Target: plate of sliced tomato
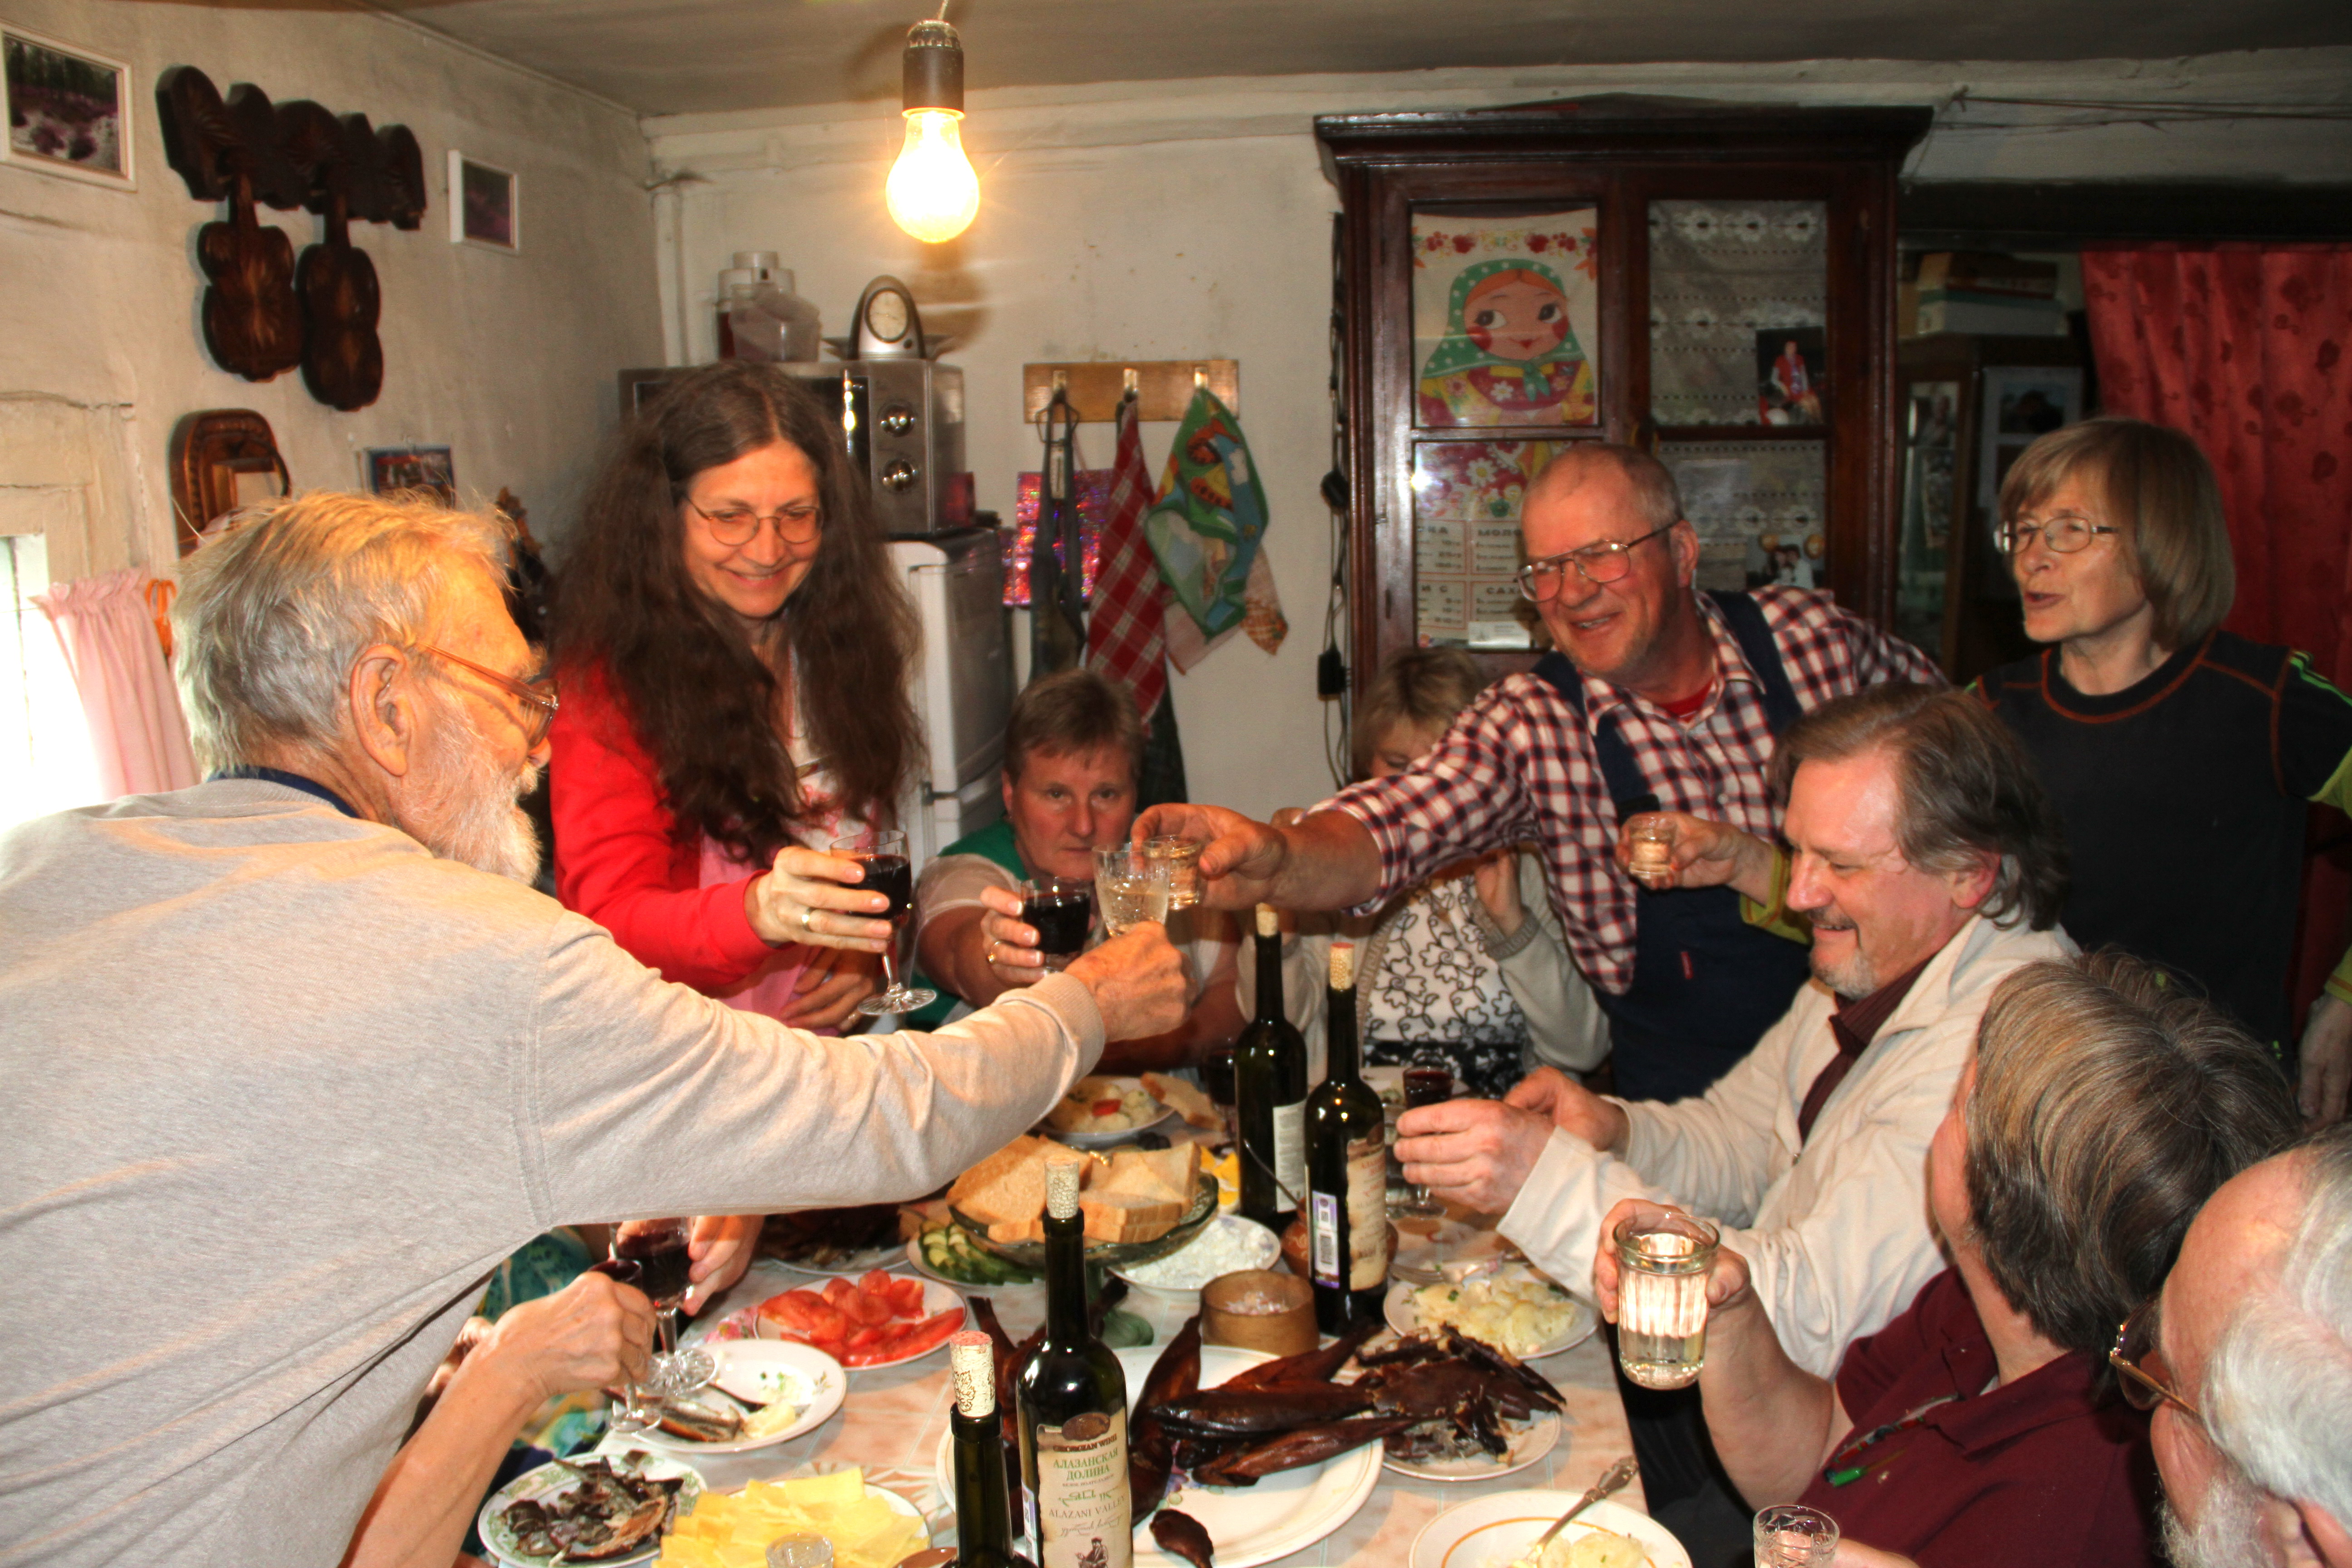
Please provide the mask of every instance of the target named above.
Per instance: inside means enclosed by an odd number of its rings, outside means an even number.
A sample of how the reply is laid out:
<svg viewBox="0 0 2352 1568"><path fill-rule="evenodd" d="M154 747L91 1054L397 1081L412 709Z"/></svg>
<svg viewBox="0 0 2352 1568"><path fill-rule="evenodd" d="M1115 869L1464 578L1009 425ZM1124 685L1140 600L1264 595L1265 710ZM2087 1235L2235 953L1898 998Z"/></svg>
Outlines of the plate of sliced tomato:
<svg viewBox="0 0 2352 1568"><path fill-rule="evenodd" d="M755 1309L755 1331L758 1338L796 1341L826 1352L853 1372L902 1364L936 1352L966 1321L962 1296L941 1282L891 1274L877 1269L854 1281L840 1278L828 1279L822 1289L803 1287L772 1297Z"/></svg>

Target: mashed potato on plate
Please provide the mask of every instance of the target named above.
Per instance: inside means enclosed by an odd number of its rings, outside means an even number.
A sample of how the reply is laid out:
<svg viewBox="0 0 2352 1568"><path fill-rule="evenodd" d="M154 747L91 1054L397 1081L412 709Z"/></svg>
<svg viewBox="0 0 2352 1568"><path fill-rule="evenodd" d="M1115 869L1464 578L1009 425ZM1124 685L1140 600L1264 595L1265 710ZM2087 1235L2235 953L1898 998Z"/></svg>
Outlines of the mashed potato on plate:
<svg viewBox="0 0 2352 1568"><path fill-rule="evenodd" d="M1511 1263L1462 1283L1448 1282L1422 1287L1412 1296L1416 1315L1423 1324L1444 1324L1525 1359L1573 1331L1581 1308L1564 1291L1524 1264Z"/></svg>

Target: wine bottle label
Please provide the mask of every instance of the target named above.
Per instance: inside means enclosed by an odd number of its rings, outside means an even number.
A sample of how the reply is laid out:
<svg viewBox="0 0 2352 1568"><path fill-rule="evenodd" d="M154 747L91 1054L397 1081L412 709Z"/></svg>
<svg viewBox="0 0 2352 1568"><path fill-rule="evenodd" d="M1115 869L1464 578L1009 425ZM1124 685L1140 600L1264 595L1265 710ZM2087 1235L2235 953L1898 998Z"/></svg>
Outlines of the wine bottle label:
<svg viewBox="0 0 2352 1568"><path fill-rule="evenodd" d="M1039 1544L1038 1568L1129 1568L1133 1550L1125 1411L1080 1415L1061 1426L1040 1424L1034 1432L1037 1478L1031 1526Z"/></svg>
<svg viewBox="0 0 2352 1568"><path fill-rule="evenodd" d="M1323 1191L1309 1194L1309 1236L1311 1277L1314 1284L1336 1288L1341 1283L1339 1260L1341 1198Z"/></svg>
<svg viewBox="0 0 2352 1568"><path fill-rule="evenodd" d="M1307 1186L1306 1165L1305 1114L1306 1101L1302 1100L1273 1107L1273 1170L1281 1190L1276 1201L1289 1205L1303 1201Z"/></svg>
<svg viewBox="0 0 2352 1568"><path fill-rule="evenodd" d="M1386 1146L1382 1132L1377 1130L1368 1137L1352 1142L1348 1147L1346 1203L1348 1217L1350 1290L1363 1291L1380 1285L1387 1275L1391 1250L1386 1213ZM1336 1259L1331 1282L1337 1283Z"/></svg>

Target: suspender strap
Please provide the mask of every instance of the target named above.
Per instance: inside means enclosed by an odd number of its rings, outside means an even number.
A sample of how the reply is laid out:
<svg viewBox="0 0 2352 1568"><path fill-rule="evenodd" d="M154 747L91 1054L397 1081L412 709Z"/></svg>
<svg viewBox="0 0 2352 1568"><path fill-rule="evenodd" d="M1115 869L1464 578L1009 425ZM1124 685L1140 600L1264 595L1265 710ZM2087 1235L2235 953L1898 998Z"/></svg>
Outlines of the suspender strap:
<svg viewBox="0 0 2352 1568"><path fill-rule="evenodd" d="M1744 592L1709 591L1709 595L1723 613L1748 665L1759 680L1769 730L1776 738L1800 717L1801 710L1760 606L1750 594Z"/></svg>

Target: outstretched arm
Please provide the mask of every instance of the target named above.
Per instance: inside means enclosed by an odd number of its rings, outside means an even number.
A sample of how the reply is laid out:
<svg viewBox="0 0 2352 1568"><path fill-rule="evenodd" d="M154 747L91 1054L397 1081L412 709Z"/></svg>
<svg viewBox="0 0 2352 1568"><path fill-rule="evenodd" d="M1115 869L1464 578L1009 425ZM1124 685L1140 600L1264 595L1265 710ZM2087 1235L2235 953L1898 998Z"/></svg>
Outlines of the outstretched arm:
<svg viewBox="0 0 2352 1568"><path fill-rule="evenodd" d="M1200 860L1203 902L1215 909L1244 910L1263 902L1295 910L1338 910L1361 904L1379 892L1382 872L1381 856L1369 830L1357 818L1341 812L1317 812L1284 827L1270 826L1221 806L1164 804L1144 812L1132 829L1137 843L1154 836L1178 836L1207 841Z"/></svg>

